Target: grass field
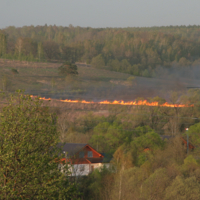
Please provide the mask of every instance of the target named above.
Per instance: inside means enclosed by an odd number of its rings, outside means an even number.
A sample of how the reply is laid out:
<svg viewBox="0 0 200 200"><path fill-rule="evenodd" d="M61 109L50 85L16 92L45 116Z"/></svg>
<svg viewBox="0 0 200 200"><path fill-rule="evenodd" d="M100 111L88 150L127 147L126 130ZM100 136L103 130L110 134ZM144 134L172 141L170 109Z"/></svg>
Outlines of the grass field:
<svg viewBox="0 0 200 200"><path fill-rule="evenodd" d="M94 92L94 88L103 91L102 88L111 89L113 88L113 84L111 80L124 81L131 75L120 73L114 72L102 69L97 69L89 67L82 66L78 66L78 71L79 75L76 77L63 77L58 75L58 67L62 64L56 63L57 64L47 63L37 63L14 61L10 61L0 60L0 89L6 91L12 92L18 89L26 90L24 91L30 94L44 96L51 96L57 98L81 98L82 95L86 97L91 91ZM11 69L17 69L18 74L13 73Z"/></svg>
<svg viewBox="0 0 200 200"><path fill-rule="evenodd" d="M33 62L4 60L0 58L0 89L5 91L12 92L18 89L23 89L25 93L42 96L43 97L49 97L59 99L82 99L95 101L110 100L110 101L117 100L122 100L129 101L134 100L139 97L145 98L159 96L165 98L168 96L168 91L175 90L179 92L187 89L187 87L195 87L200 86L200 81L191 79L184 80L180 80L176 78L170 79L137 77L131 82L126 80L132 75L123 73L115 72L104 69L100 69L78 65L78 76L74 77L63 77L58 74L58 68L62 63L41 63ZM17 69L18 74L13 73L11 69Z"/></svg>

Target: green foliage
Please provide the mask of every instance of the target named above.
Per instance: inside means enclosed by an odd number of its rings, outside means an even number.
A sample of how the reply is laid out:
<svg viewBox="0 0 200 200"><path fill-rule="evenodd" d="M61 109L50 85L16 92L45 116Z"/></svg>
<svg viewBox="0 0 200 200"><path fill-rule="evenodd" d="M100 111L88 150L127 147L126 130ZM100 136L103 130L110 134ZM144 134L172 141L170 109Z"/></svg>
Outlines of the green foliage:
<svg viewBox="0 0 200 200"><path fill-rule="evenodd" d="M63 76L69 76L69 75L71 76L78 75L77 66L73 64L72 64L69 62L65 62L63 65L58 68L59 74Z"/></svg>
<svg viewBox="0 0 200 200"><path fill-rule="evenodd" d="M199 166L196 159L191 155L190 155L184 159L184 163L181 167L181 170L184 175L184 176L188 176L193 174L195 170L199 168Z"/></svg>
<svg viewBox="0 0 200 200"><path fill-rule="evenodd" d="M39 42L37 48L37 52L39 61L44 59L44 51L43 46L41 42Z"/></svg>
<svg viewBox="0 0 200 200"><path fill-rule="evenodd" d="M6 54L7 46L7 37L5 33L6 32L4 32L0 30L0 57L4 56Z"/></svg>
<svg viewBox="0 0 200 200"><path fill-rule="evenodd" d="M175 63L177 66L184 67L198 65L200 56L199 26L187 26L162 27L140 28L111 28L99 29L75 27L71 28L58 26L44 26L36 27L32 26L28 27L26 26L21 28L9 27L5 28L0 34L0 56L4 58L23 60L28 60L43 61L41 60L58 61L66 60L73 63L82 61L83 62L87 62L92 61L92 65L98 68L104 68L106 64L111 70L128 73L133 75L150 77L155 76L155 68L161 66L171 66Z"/></svg>
<svg viewBox="0 0 200 200"><path fill-rule="evenodd" d="M117 121L115 121L110 123L108 122L103 122L98 124L94 129L94 133L91 138L90 143L94 145L93 146L101 152L103 152L114 153L118 147L122 145L125 142L130 142L131 137L132 133L130 131L126 130L123 129L123 124Z"/></svg>
<svg viewBox="0 0 200 200"><path fill-rule="evenodd" d="M164 144L160 137L155 131L151 129L147 126L143 127L138 127L135 129L136 135L136 137L134 137L131 143L131 146L134 151L134 154L138 155L135 161L135 164L140 166L141 165L147 160L147 154L152 151L154 151L157 149L162 148ZM144 150L149 147L149 151L145 152Z"/></svg>
<svg viewBox="0 0 200 200"><path fill-rule="evenodd" d="M21 59L23 57L28 57L28 59L34 59L35 56L36 58L37 52L37 43L33 40L31 38L19 37L16 42L15 47L15 55L19 58L17 59Z"/></svg>
<svg viewBox="0 0 200 200"><path fill-rule="evenodd" d="M116 60L109 60L108 65L109 66L111 70L116 71L122 71L120 70L121 66L121 65L119 61L115 59Z"/></svg>
<svg viewBox="0 0 200 200"><path fill-rule="evenodd" d="M194 134L197 133L195 134L200 134L200 123L196 123L198 124L195 124L189 127L189 131L188 131L190 134L191 136L194 132Z"/></svg>
<svg viewBox="0 0 200 200"><path fill-rule="evenodd" d="M99 171L98 169L95 170L86 177L82 179L80 179L80 191L82 192L85 199L104 199L108 198L109 200L109 187L112 182L113 173L108 169L106 167L102 167Z"/></svg>
<svg viewBox="0 0 200 200"><path fill-rule="evenodd" d="M165 168L159 168L145 180L142 186L142 191L141 195L143 199L152 199L163 200L165 195L165 190L168 185L169 185L170 181L169 177L167 176L167 172Z"/></svg>
<svg viewBox="0 0 200 200"><path fill-rule="evenodd" d="M117 149L113 155L113 160L111 162L115 167L118 170L124 169L128 169L132 167L133 167L134 162L134 158L132 149L131 149L130 145L124 144L122 145Z"/></svg>
<svg viewBox="0 0 200 200"><path fill-rule="evenodd" d="M92 59L91 64L93 67L100 68L104 68L105 64L104 60L101 54L97 56Z"/></svg>
<svg viewBox="0 0 200 200"><path fill-rule="evenodd" d="M66 177L69 173L67 166L63 169L66 173L65 176L58 168L59 151L55 148L58 142L58 133L56 129L56 116L50 113L48 108L41 105L43 103L38 99L33 100L28 96L18 93L10 98L8 106L4 107L1 113L0 128L0 135L1 139L0 146L0 156L1 154L0 163L0 199L63 199L72 198L75 193L75 186L71 183L70 183Z"/></svg>
<svg viewBox="0 0 200 200"><path fill-rule="evenodd" d="M199 198L199 170L200 168L195 159L191 156L186 157L183 163L175 164L173 161L173 157L179 156L177 150L184 151L178 144L176 145L177 140L176 140L170 142L165 146L161 148L162 150L156 148L154 151L148 151L151 157L147 156L147 160L139 167L133 167L133 153L132 147L124 144L115 152L112 164L115 169L114 173L112 178L107 176L106 182L111 182L107 195L111 200L118 199L142 199L146 200L151 199L156 199L160 200L167 199L190 199L194 200ZM103 187L98 193L105 193ZM101 198L96 197L97 200ZM138 129L142 130L141 127Z"/></svg>
<svg viewBox="0 0 200 200"><path fill-rule="evenodd" d="M150 75L147 69L146 69L142 72L142 76L146 77L150 77Z"/></svg>
<svg viewBox="0 0 200 200"><path fill-rule="evenodd" d="M84 178L84 182L80 182L80 191L82 191L85 199L107 199L111 200L120 199L139 199L143 200L156 199L160 200L167 199L199 199L199 190L200 172L198 144L199 130L198 124L199 120L194 118L194 116L199 116L198 104L199 100L199 90L190 91L184 96L180 97L178 93L171 93L170 100L176 103L178 100L187 104L195 103L195 107L173 108L161 107L157 106L153 107L148 106L120 107L112 107L110 116L102 117L92 113L77 119L74 127L77 132L74 132L74 136L80 137L77 140L83 136L88 139L83 141L89 142L97 150L106 154L112 155L111 166L113 167L111 171L103 176L97 171ZM163 132L168 134L172 133L174 126L178 132L183 133L186 131L181 127L190 124L197 124L192 126L188 130L190 143L195 144L195 149L187 154L179 134L169 140L162 141L159 134ZM165 103L165 99L157 97L153 98L149 98L148 102L158 101L159 105ZM145 151L146 147L150 149Z"/></svg>
<svg viewBox="0 0 200 200"><path fill-rule="evenodd" d="M197 162L192 155L189 155L184 161L184 165L186 165L187 166L192 164L197 165Z"/></svg>
<svg viewBox="0 0 200 200"><path fill-rule="evenodd" d="M108 65L111 70L121 72L126 72L132 74L133 74L133 71L131 66L127 59L123 59L120 63L120 61L116 59L115 60L111 59L113 60L109 60Z"/></svg>
<svg viewBox="0 0 200 200"><path fill-rule="evenodd" d="M127 81L131 82L135 81L135 77L133 76L131 76L127 78Z"/></svg>
<svg viewBox="0 0 200 200"><path fill-rule="evenodd" d="M162 147L163 143L161 138L160 138L159 134L155 133L156 132L148 127L139 127L135 129L135 130L139 136L139 137L134 138L133 142L132 140L132 145L137 149L140 151L144 150L143 149L148 147L149 148L152 150Z"/></svg>
<svg viewBox="0 0 200 200"><path fill-rule="evenodd" d="M98 123L102 122L106 120L104 117L100 117L96 116L91 112L90 112L86 115L78 118L78 122L80 123L80 128L77 130L83 131L81 132L86 133L92 130L93 130L94 127L98 125Z"/></svg>
<svg viewBox="0 0 200 200"><path fill-rule="evenodd" d="M165 200L181 200L192 199L190 200L200 199L200 185L198 181L197 182L196 177L190 177L185 179L184 177L179 176L178 175L174 181L173 181L172 185L171 185L166 189L166 193Z"/></svg>

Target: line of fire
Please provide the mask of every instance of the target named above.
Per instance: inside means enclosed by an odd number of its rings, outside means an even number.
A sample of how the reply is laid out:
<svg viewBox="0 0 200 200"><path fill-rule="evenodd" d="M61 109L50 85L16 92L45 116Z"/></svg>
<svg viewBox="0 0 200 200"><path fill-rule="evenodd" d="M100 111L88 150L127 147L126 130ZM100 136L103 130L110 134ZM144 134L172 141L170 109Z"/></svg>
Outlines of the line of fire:
<svg viewBox="0 0 200 200"><path fill-rule="evenodd" d="M112 101L106 101L108 100L98 102L82 100L72 100L68 99L62 100L55 99L42 97L39 97L39 99L46 101L54 100L67 103L76 103L91 104L95 104L95 103L107 105L137 105L153 106L170 107L191 107L195 106L193 104L189 105L183 104L171 104L166 102L162 104L159 104L159 102L148 102L147 100L131 101L126 102L122 100L122 101L115 100L111 102ZM37 96L31 95L32 98L37 98Z"/></svg>

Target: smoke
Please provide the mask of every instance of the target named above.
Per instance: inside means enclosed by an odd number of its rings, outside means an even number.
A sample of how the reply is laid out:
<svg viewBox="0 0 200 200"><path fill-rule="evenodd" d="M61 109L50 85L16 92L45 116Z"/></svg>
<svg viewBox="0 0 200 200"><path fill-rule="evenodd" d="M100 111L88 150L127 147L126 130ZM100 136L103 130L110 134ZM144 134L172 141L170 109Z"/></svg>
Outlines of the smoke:
<svg viewBox="0 0 200 200"><path fill-rule="evenodd" d="M47 98L64 99L70 99L74 100L77 99L97 102L106 100L111 101L115 100L132 101L140 97L146 99L150 97L151 98L158 96L163 98L169 100L170 93L174 91L179 93L180 95L186 93L188 89L200 87L200 66L185 67L175 66L170 67L166 67L158 66L154 71L154 77L150 78L142 77L136 77L132 82L127 80L121 79L96 80L95 79L79 80L79 85L75 91L73 84L69 84L66 89L67 90L60 93L44 93L39 95ZM86 81L89 84L85 84Z"/></svg>
<svg viewBox="0 0 200 200"><path fill-rule="evenodd" d="M161 67L156 68L154 72L154 77L150 78L142 77L136 77L135 82L131 85L126 85L123 81L113 85L110 87L109 85L102 87L104 86L97 87L93 86L85 93L84 98L88 97L92 100L96 101L101 100L117 100L132 101L140 97L147 99L148 97L152 98L158 96L163 98L168 101L171 92L176 92L180 95L186 93L188 89L200 87L200 66L186 67L175 66L169 67L165 67L159 66Z"/></svg>

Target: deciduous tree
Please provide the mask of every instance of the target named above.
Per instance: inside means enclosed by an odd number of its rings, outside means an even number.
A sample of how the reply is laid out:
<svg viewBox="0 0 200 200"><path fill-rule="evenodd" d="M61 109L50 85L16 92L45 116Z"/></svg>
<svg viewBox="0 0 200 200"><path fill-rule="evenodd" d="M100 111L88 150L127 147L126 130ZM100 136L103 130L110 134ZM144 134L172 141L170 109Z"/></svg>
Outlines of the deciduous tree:
<svg viewBox="0 0 200 200"><path fill-rule="evenodd" d="M29 96L18 93L16 96L11 96L8 106L4 107L1 113L0 128L0 199L65 199L69 198L72 199L74 192L74 185L69 183L66 177L58 168L58 151L54 148L58 141L58 133L56 129L56 120L55 115L51 114L47 107L42 107L42 102L38 99L33 99ZM66 167L66 175L70 174Z"/></svg>

